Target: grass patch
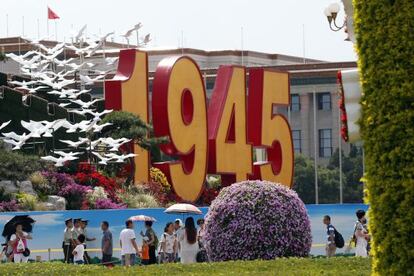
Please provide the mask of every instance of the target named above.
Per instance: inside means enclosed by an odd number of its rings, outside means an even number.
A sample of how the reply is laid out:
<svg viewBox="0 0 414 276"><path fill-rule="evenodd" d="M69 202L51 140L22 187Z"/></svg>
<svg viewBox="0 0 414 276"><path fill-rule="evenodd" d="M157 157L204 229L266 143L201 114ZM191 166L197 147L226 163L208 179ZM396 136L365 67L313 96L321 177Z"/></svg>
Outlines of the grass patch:
<svg viewBox="0 0 414 276"><path fill-rule="evenodd" d="M0 265L0 275L106 275L207 275L308 275L370 275L371 271L371 263L370 259L357 258L353 257L338 257L336 258L299 258L279 259L271 261L243 261L212 263L206 263L189 265L173 264L146 266L137 266L129 268L118 266L111 269L96 265L86 265L80 266L49 262L41 263L15 264L11 263Z"/></svg>

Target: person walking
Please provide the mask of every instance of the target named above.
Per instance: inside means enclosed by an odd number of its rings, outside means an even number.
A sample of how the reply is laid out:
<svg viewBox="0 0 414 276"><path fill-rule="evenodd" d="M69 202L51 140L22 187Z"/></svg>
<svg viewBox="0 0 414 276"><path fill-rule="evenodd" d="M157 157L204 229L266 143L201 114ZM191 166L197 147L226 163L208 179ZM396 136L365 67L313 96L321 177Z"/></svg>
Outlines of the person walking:
<svg viewBox="0 0 414 276"><path fill-rule="evenodd" d="M131 266L135 264L136 258L138 254L139 256L139 250L136 241L136 237L135 235L133 222L132 220L128 220L125 222L126 228L121 231L120 236L121 258L122 265L127 266Z"/></svg>
<svg viewBox="0 0 414 276"><path fill-rule="evenodd" d="M327 229L327 241L325 251L326 249L326 255L327 257L331 257L335 256L336 249L335 240L335 229L331 223L331 219L329 215L325 215L323 219L323 223L326 225Z"/></svg>
<svg viewBox="0 0 414 276"><path fill-rule="evenodd" d="M141 230L141 236L149 238L148 239L147 244L149 247L149 260L148 264L156 264L157 262L156 253L156 249L158 245L158 240L157 236L155 232L152 228L153 222L151 221L145 221L145 226L146 230L145 235Z"/></svg>
<svg viewBox="0 0 414 276"><path fill-rule="evenodd" d="M358 219L355 226L355 235L356 241L355 256L360 257L366 257L368 256L367 249L368 245L368 241L370 237L364 226L365 218L365 211L363 210L358 210L356 213L357 219Z"/></svg>
<svg viewBox="0 0 414 276"><path fill-rule="evenodd" d="M25 263L28 261L29 251L28 252L27 241L28 239L32 239L31 235L30 235L22 230L22 225L20 224L16 224L15 229L15 234L11 235L10 240L11 246L13 247L13 251L14 261L16 263L21 263L19 262Z"/></svg>
<svg viewBox="0 0 414 276"><path fill-rule="evenodd" d="M174 226L172 222L167 222L165 229L164 227L164 232L161 239L161 263L171 263L175 262L176 255L177 249L177 239L174 233Z"/></svg>
<svg viewBox="0 0 414 276"><path fill-rule="evenodd" d="M101 244L102 256L102 264L110 263L112 261L113 249L113 240L111 231L109 229L109 223L106 221L102 221L101 225L101 229L103 233Z"/></svg>
<svg viewBox="0 0 414 276"><path fill-rule="evenodd" d="M67 263L73 263L73 256L72 252L75 246L76 246L75 241L77 238L77 234L73 231L73 227L74 227L72 218L70 218L65 220L65 227L66 225L64 232L63 244L64 262Z"/></svg>
<svg viewBox="0 0 414 276"><path fill-rule="evenodd" d="M179 239L180 245L181 246L180 250L180 254L181 260L179 261L183 264L187 264L194 263L196 262L196 257L199 250L199 246L197 240L197 230L195 226L194 220L192 217L188 217L185 221L185 226L182 234Z"/></svg>

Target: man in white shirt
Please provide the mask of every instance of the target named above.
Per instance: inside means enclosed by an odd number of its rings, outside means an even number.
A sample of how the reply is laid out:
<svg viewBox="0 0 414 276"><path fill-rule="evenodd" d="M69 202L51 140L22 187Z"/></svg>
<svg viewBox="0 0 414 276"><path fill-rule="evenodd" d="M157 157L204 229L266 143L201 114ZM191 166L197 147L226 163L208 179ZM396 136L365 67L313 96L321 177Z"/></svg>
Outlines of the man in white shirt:
<svg viewBox="0 0 414 276"><path fill-rule="evenodd" d="M136 257L139 253L138 246L137 246L135 233L133 229L134 228L132 220L128 220L124 223L126 224L126 228L121 231L120 236L120 242L122 261L122 265L127 266L134 265L135 263Z"/></svg>

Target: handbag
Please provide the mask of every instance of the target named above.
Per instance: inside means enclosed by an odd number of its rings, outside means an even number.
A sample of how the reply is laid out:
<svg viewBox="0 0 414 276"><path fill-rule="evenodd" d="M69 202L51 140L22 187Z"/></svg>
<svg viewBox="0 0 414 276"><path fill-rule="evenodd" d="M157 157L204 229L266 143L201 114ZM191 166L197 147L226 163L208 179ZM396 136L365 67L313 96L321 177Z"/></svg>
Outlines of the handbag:
<svg viewBox="0 0 414 276"><path fill-rule="evenodd" d="M22 239L19 239L19 240L16 247L16 251L20 253L23 253L25 251L25 247L24 243Z"/></svg>
<svg viewBox="0 0 414 276"><path fill-rule="evenodd" d="M196 259L197 263L201 263L209 261L208 260L208 258L207 253L205 249L200 249L202 250L199 250L196 256Z"/></svg>
<svg viewBox="0 0 414 276"><path fill-rule="evenodd" d="M31 253L29 249L27 248L26 247L23 253L23 256L26 257L28 257L30 254Z"/></svg>

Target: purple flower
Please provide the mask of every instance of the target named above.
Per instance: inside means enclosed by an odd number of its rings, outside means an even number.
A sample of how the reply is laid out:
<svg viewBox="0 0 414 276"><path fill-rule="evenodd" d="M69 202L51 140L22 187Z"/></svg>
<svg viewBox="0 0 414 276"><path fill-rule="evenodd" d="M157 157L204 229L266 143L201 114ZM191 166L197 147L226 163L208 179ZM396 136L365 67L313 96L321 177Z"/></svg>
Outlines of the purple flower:
<svg viewBox="0 0 414 276"><path fill-rule="evenodd" d="M75 182L71 176L67 174L50 171L43 171L42 174L48 181L48 185L47 194L57 194L63 188L69 185L71 185L75 184Z"/></svg>
<svg viewBox="0 0 414 276"><path fill-rule="evenodd" d="M18 211L20 208L19 204L15 201L17 200L13 200L9 201L4 201L0 202L0 212L11 212Z"/></svg>
<svg viewBox="0 0 414 276"><path fill-rule="evenodd" d="M244 181L224 188L210 206L206 219L206 226L204 232L204 237L206 241L208 254L213 261L260 259L273 259L277 257L287 257L294 256L303 257L309 254L312 240L311 235L310 222L304 205L295 192L287 187L267 181Z"/></svg>
<svg viewBox="0 0 414 276"><path fill-rule="evenodd" d="M84 201L86 193L90 190L90 188L85 186L79 185L74 182L72 183L67 185L63 187L59 190L58 195L63 197L66 199L67 203L67 209L72 210L76 210L81 209L82 205L83 200Z"/></svg>
<svg viewBox="0 0 414 276"><path fill-rule="evenodd" d="M125 209L127 205L123 204L118 204L112 201L111 199L107 198L100 198L102 199L97 199L95 203L95 209Z"/></svg>

